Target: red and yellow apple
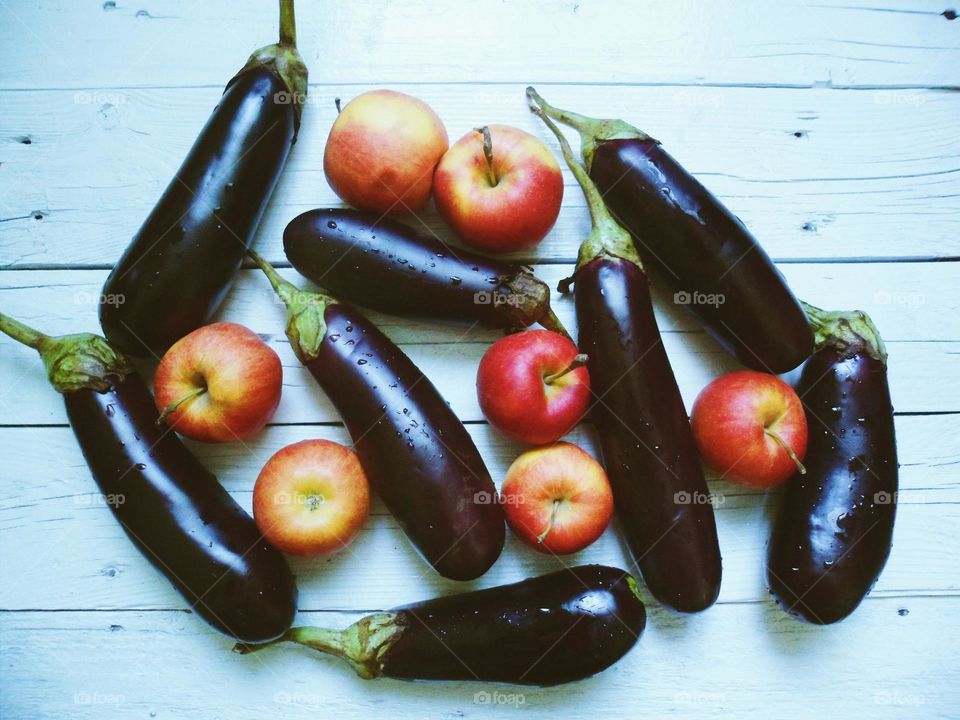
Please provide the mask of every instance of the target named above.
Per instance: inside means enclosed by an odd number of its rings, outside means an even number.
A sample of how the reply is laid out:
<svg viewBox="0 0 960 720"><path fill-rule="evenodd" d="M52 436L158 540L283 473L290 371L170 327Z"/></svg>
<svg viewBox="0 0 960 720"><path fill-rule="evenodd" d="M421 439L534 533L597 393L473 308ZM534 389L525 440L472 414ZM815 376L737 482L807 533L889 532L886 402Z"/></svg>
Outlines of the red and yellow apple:
<svg viewBox="0 0 960 720"><path fill-rule="evenodd" d="M509 469L501 490L501 497L509 526L525 543L542 552L560 555L576 552L592 544L604 531L611 520L613 509L612 493L605 471L591 456L575 445L562 442L552 446L530 450L516 459Z"/></svg>
<svg viewBox="0 0 960 720"><path fill-rule="evenodd" d="M246 439L262 429L272 416L280 401L282 385L282 366L278 355L254 332L237 323L219 322L199 328L182 338L168 350L157 367L154 383L155 402L163 420L184 436L206 442L228 442Z"/></svg>
<svg viewBox="0 0 960 720"><path fill-rule="evenodd" d="M495 124L467 133L448 150L437 167L434 179L434 199L440 213L465 243L488 252L508 252L532 247L541 241L553 226L558 216L563 195L563 181L559 165L546 145L536 137L517 128Z"/></svg>
<svg viewBox="0 0 960 720"><path fill-rule="evenodd" d="M807 448L808 430L802 402L791 386L776 376L754 371L738 371L721 376L705 387L695 401L691 418L693 434L703 459L721 478L756 488L769 488L784 482L797 471L804 472L802 461Z"/></svg>
<svg viewBox="0 0 960 720"><path fill-rule="evenodd" d="M323 161L326 179L339 197L356 207L382 213L400 213L419 210L425 206L430 197L435 167L449 146L448 136L440 119L426 103L412 96L389 90L375 90L358 95L344 107L334 122L326 143Z"/></svg>
<svg viewBox="0 0 960 720"><path fill-rule="evenodd" d="M481 359L477 377L478 400L482 411L492 425L513 438L531 444L546 444L557 440L571 430L585 413L590 400L590 385L585 356L580 355L573 342L559 334L548 330L531 330L506 336L492 345Z"/></svg>
<svg viewBox="0 0 960 720"><path fill-rule="evenodd" d="M258 528L272 545L286 554L309 557L334 553L349 544L359 532L369 512L370 496L368 481L354 451L331 440L306 440L284 447L271 457L261 471L255 483L253 495L253 515Z"/></svg>

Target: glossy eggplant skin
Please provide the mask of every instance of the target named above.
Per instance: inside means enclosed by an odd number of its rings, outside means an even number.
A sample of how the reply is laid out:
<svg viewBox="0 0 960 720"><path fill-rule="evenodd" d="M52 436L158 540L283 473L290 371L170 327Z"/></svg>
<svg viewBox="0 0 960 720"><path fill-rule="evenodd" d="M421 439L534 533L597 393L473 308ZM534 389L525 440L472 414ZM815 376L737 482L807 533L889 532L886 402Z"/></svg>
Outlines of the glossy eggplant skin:
<svg viewBox="0 0 960 720"><path fill-rule="evenodd" d="M172 431L155 425L157 410L145 383L134 373L102 394L88 389L63 394L71 425L99 489L111 501L110 508L128 536L154 566L169 579L193 611L218 630L243 642L258 643L276 639L289 628L295 615L297 592L294 578L283 556L265 541L252 519L233 499L210 472L187 449Z"/></svg>
<svg viewBox="0 0 960 720"><path fill-rule="evenodd" d="M576 307L580 331L579 348L589 356L588 368L595 400L592 412L623 533L653 596L682 612L696 612L711 606L718 597L721 579L721 561L713 507L683 401L661 339L652 308L647 276L636 264L621 258L602 254L581 268L576 275Z"/></svg>
<svg viewBox="0 0 960 720"><path fill-rule="evenodd" d="M767 579L772 592L787 610L815 624L835 623L852 613L874 584L884 566L891 548L898 486L898 469L893 414L885 362L862 352L849 355L828 346L817 351L805 365L797 390L804 402L810 432L805 462L807 475L796 475L789 481L776 518L768 552Z"/></svg>
<svg viewBox="0 0 960 720"><path fill-rule="evenodd" d="M426 601L396 609L405 630L382 656L383 674L394 678L444 680L477 680L548 686L588 677L615 663L632 648L645 628L645 608L636 593L635 581L623 570L597 565L571 568L508 585Z"/></svg>
<svg viewBox="0 0 960 720"><path fill-rule="evenodd" d="M338 301L325 306L326 333L316 358L305 364L342 415L368 479L420 553L442 575L453 580L469 580L481 576L499 556L505 540L505 515L496 500L496 489L471 437L437 390L404 353L357 310Z"/></svg>
<svg viewBox="0 0 960 720"><path fill-rule="evenodd" d="M449 247L394 220L354 209L315 209L302 214L290 222L284 232L284 247L287 258L302 275L321 286L340 299L383 312L403 316L418 316L466 322L477 322L484 326L509 328L524 327L537 321L549 306L550 288L521 268L462 249Z"/></svg>
<svg viewBox="0 0 960 720"><path fill-rule="evenodd" d="M647 267L655 267L676 294L674 301L683 304L698 317L708 332L744 365L763 372L780 373L794 369L814 351L814 339L805 314L777 268L743 223L656 142L650 138L605 140L598 143L589 172L609 208L632 236Z"/></svg>
<svg viewBox="0 0 960 720"><path fill-rule="evenodd" d="M269 69L257 68L242 72L231 82L177 173L107 279L102 293L123 301L100 305L101 326L113 346L129 356L160 356L176 341L201 325L219 305L243 259L293 143L295 127L294 105L275 101L275 97L288 91L283 81Z"/></svg>

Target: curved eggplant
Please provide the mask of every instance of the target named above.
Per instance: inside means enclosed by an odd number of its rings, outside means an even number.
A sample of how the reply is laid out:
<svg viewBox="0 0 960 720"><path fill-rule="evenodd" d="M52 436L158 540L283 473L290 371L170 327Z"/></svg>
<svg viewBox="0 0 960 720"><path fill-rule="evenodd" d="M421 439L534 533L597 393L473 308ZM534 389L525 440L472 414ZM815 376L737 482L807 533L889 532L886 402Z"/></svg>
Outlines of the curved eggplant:
<svg viewBox="0 0 960 720"><path fill-rule="evenodd" d="M288 307L287 335L296 354L337 407L353 440L358 457L370 482L420 553L442 576L457 580L470 580L483 574L498 558L505 540L505 516L496 499L496 488L470 435L433 385L394 343L356 310L325 295L301 292L278 276L264 260L250 251Z"/></svg>
<svg viewBox="0 0 960 720"><path fill-rule="evenodd" d="M805 405L810 437L805 460L807 474L794 476L788 484L775 521L768 552L767 579L772 592L786 610L816 624L837 622L852 613L874 584L885 564L891 548L898 489L898 470L893 411L888 384L886 354L881 337L865 313L828 313L807 305L812 326L817 330L817 350L803 369L797 390Z"/></svg>
<svg viewBox="0 0 960 720"><path fill-rule="evenodd" d="M302 275L325 288L336 297L382 312L404 316L418 316L478 323L485 326L515 329L538 322L549 329L566 334L550 307L550 288L527 270L459 248L450 247L392 219L353 209L316 209L301 214L289 223L284 232L284 247L287 258Z"/></svg>
<svg viewBox="0 0 960 720"><path fill-rule="evenodd" d="M594 675L621 659L635 644L645 629L646 615L634 578L620 569L594 565L566 569L513 584L425 601L366 617L341 632L309 627L292 628L283 639L346 659L365 680L381 676L405 679L448 680L475 680L546 686L574 681ZM239 644L235 649L242 653L252 650Z"/></svg>
<svg viewBox="0 0 960 720"><path fill-rule="evenodd" d="M293 0L281 0L281 42L256 51L237 75L227 85L222 98L168 187L106 280L102 293L121 298L124 302L100 305L100 320L106 336L117 349L131 356L162 355L174 342L201 325L222 301L253 237L296 136L301 105L306 93L307 71L296 49Z"/></svg>
<svg viewBox="0 0 960 720"><path fill-rule="evenodd" d="M599 120L551 107L540 99L544 112L580 131L585 164L611 212L632 235L644 261L658 269L675 294L675 301L686 306L721 345L749 368L780 374L796 367L813 352L813 335L802 308L773 262L739 219L652 138L621 120Z"/></svg>
<svg viewBox="0 0 960 720"><path fill-rule="evenodd" d="M164 574L196 613L220 632L247 643L264 642L278 638L291 626L296 610L297 586L283 556L265 541L253 520L180 441L175 433L156 425L156 407L145 383L103 339L89 334L49 338L0 313L0 331L41 351L52 383L62 393L70 423L97 485L127 535L154 567Z"/></svg>
<svg viewBox="0 0 960 720"><path fill-rule="evenodd" d="M718 597L722 571L714 512L686 411L657 326L646 275L628 234L609 214L597 189L573 155L565 138L540 105L537 94L528 88L531 108L558 137L564 156L584 190L594 223L591 233L581 246L575 275L560 285L564 291L575 281L580 350L587 354L592 393L597 397L592 412L598 431L604 460L624 534L651 593L661 601L682 612L696 612L711 606Z"/></svg>

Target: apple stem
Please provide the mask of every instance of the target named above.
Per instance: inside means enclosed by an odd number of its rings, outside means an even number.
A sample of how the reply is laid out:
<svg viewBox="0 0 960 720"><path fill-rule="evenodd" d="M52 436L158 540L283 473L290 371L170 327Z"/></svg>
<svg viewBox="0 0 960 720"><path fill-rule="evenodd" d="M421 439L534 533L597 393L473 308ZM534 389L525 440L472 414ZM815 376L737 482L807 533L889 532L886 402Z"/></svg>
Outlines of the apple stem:
<svg viewBox="0 0 960 720"><path fill-rule="evenodd" d="M547 526L543 532L537 536L538 543L542 543L547 536L553 529L558 508L561 502L561 499L554 499L549 520Z"/></svg>
<svg viewBox="0 0 960 720"><path fill-rule="evenodd" d="M475 130L482 135L483 141L482 143L484 155L486 159L488 177L491 187L496 187L499 182L494 169L493 162L493 156L492 139L489 127L485 125L481 128Z"/></svg>
<svg viewBox="0 0 960 720"><path fill-rule="evenodd" d="M338 116L339 115L341 114L341 98L337 97L333 100L336 108Z"/></svg>
<svg viewBox="0 0 960 720"><path fill-rule="evenodd" d="M207 386L201 386L193 389L187 392L179 398L173 401L166 406L156 421L156 426L162 426L165 422L167 417L175 411L180 405L201 395L207 392Z"/></svg>
<svg viewBox="0 0 960 720"><path fill-rule="evenodd" d="M775 440L787 453L796 466L800 474L806 474L807 470L799 458L793 450L779 434L767 428L764 428L764 433Z"/></svg>
<svg viewBox="0 0 960 720"><path fill-rule="evenodd" d="M588 363L589 358L587 354L582 353L575 356L575 357L562 371L545 376L543 379L545 383L549 384L564 376L574 370L584 366Z"/></svg>

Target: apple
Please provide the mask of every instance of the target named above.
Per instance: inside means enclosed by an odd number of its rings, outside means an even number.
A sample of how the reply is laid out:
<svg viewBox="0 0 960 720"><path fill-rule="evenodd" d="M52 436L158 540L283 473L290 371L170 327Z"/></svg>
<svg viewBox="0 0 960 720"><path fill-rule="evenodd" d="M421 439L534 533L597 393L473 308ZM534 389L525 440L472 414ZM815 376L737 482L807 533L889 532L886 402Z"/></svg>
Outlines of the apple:
<svg viewBox="0 0 960 720"><path fill-rule="evenodd" d="M501 490L501 498L509 526L525 543L542 552L560 555L576 552L590 545L602 534L610 522L613 510L612 492L605 471L592 457L577 446L566 442L561 442L551 446L530 450L518 457L509 468Z"/></svg>
<svg viewBox="0 0 960 720"><path fill-rule="evenodd" d="M529 248L540 242L554 225L559 214L563 193L563 181L559 165L547 146L535 136L516 128L495 124L467 133L448 150L437 167L434 179L434 199L440 213L465 243L488 252L507 252Z"/></svg>
<svg viewBox="0 0 960 720"><path fill-rule="evenodd" d="M253 515L258 528L273 546L288 554L307 557L330 554L342 549L355 538L369 512L370 500L369 484L357 457L352 449L331 441L314 439L297 442L283 448L273 455L264 466L255 483L253 494Z"/></svg>
<svg viewBox="0 0 960 720"><path fill-rule="evenodd" d="M357 207L381 213L400 213L422 209L429 200L435 167L449 145L447 133L440 119L426 103L412 96L389 90L375 90L358 95L344 107L334 122L326 143L323 161L327 181L340 198Z"/></svg>
<svg viewBox="0 0 960 720"><path fill-rule="evenodd" d="M806 473L802 460L807 449L808 428L801 400L791 386L774 375L753 371L739 371L724 375L707 385L696 399L691 418L693 434L703 460L724 479L756 488L769 488L784 482L796 472Z"/></svg>
<svg viewBox="0 0 960 720"><path fill-rule="evenodd" d="M278 355L250 329L236 323L218 322L197 329L176 342L165 354L157 367L154 383L155 400L160 418L184 436L206 442L228 442L245 439L261 430L271 418L280 401L282 385L282 366Z"/></svg>
<svg viewBox="0 0 960 720"><path fill-rule="evenodd" d="M554 442L571 430L585 413L590 399L590 384L585 355L579 355L574 343L560 334L546 330L532 330L504 336L489 348L480 361L477 378L477 390L480 409L492 425L513 438L529 444L545 444Z"/></svg>

